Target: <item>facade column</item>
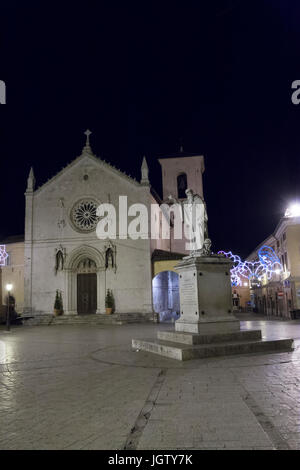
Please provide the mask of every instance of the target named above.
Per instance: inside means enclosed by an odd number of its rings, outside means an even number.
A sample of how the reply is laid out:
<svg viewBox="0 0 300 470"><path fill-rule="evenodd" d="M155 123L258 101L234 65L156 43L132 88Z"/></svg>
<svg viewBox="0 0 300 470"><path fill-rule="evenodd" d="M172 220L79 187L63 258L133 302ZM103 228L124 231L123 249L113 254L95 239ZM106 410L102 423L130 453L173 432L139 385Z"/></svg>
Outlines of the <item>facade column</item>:
<svg viewBox="0 0 300 470"><path fill-rule="evenodd" d="M64 314L67 315L74 314L72 310L72 271L69 269L64 269L64 273L65 277L64 281L65 291L65 299Z"/></svg>
<svg viewBox="0 0 300 470"><path fill-rule="evenodd" d="M70 274L70 278L69 276L71 286L70 295L70 307L69 314L72 315L78 315L77 304L77 272L71 271Z"/></svg>
<svg viewBox="0 0 300 470"><path fill-rule="evenodd" d="M33 228L34 206L34 195L35 179L32 167L27 181L27 188L25 194L25 232L24 255L24 313L31 314L33 309L32 300L32 275L33 241Z"/></svg>
<svg viewBox="0 0 300 470"><path fill-rule="evenodd" d="M105 297L106 293L105 278L105 268L103 269L99 269L97 272L97 307L96 314L104 314L106 313L105 306Z"/></svg>

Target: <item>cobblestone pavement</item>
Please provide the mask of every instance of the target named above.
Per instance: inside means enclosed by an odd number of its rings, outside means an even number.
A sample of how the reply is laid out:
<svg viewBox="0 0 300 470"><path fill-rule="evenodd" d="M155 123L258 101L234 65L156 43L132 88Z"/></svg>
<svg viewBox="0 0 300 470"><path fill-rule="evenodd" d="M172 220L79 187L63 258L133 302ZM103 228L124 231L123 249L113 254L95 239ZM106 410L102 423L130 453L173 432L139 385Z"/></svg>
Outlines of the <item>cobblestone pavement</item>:
<svg viewBox="0 0 300 470"><path fill-rule="evenodd" d="M267 321L248 314L241 323L243 329L262 329L263 335L269 338L295 337L295 351L287 353L247 355L195 360L183 363L151 354L131 351L131 338L155 337L158 328L172 329L172 325L157 325L141 324L117 326L66 326L14 327L10 333L0 329L0 449L250 449L300 449L300 321Z"/></svg>

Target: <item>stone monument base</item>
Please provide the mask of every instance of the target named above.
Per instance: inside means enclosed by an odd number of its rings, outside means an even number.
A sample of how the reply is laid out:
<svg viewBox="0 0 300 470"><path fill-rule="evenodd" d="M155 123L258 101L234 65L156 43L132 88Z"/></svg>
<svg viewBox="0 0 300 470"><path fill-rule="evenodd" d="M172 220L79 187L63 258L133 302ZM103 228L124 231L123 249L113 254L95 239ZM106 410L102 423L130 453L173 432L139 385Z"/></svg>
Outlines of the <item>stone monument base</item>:
<svg viewBox="0 0 300 470"><path fill-rule="evenodd" d="M225 333L236 332L240 330L239 321L233 316L232 309L232 297L230 273L232 262L230 259L215 255L209 256L187 257L182 260L175 268L179 275L180 301L180 317L175 323L175 331L181 332L202 334Z"/></svg>
<svg viewBox="0 0 300 470"><path fill-rule="evenodd" d="M261 331L241 331L239 322L232 314L232 295L230 273L232 262L227 258L214 255L210 256L185 257L175 268L179 275L180 299L180 317L175 323L175 332L159 331L156 340L132 340L132 347L136 350L141 350L158 354L174 359L183 360L225 355L267 352L273 352L292 351L293 339L283 339L267 341L261 337Z"/></svg>
<svg viewBox="0 0 300 470"><path fill-rule="evenodd" d="M217 321L213 319L206 320L201 322L197 321L193 322L190 320L177 320L175 323L175 331L180 332L203 334L226 333L236 332L240 330L240 322L236 319L231 316L230 318L226 317L219 317Z"/></svg>
<svg viewBox="0 0 300 470"><path fill-rule="evenodd" d="M142 340L132 339L132 348L136 350L140 350L157 354L173 359L182 361L194 359L241 354L260 353L270 353L291 351L293 348L293 339L266 340L262 339L260 330L247 330L229 333L199 334L165 331L158 331L157 340Z"/></svg>

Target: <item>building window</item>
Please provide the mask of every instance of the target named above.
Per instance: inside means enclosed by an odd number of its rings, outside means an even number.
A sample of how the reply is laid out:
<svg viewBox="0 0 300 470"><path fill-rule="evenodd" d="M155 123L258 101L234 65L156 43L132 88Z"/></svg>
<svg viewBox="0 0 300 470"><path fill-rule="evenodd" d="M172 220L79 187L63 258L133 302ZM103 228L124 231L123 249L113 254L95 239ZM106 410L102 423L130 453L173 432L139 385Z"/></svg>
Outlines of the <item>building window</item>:
<svg viewBox="0 0 300 470"><path fill-rule="evenodd" d="M182 173L177 176L177 186L178 198L181 199L186 198L186 196L185 192L187 188L187 175L184 173Z"/></svg>
<svg viewBox="0 0 300 470"><path fill-rule="evenodd" d="M11 266L11 254L7 252L7 256L8 255L5 261L5 265L7 266Z"/></svg>
<svg viewBox="0 0 300 470"><path fill-rule="evenodd" d="M99 204L95 200L87 199L83 199L85 200L78 201L73 207L71 211L71 220L75 229L81 232L90 232L96 229L99 218L97 215L97 208Z"/></svg>
<svg viewBox="0 0 300 470"><path fill-rule="evenodd" d="M279 248L280 244L278 239L277 244L277 248Z"/></svg>
<svg viewBox="0 0 300 470"><path fill-rule="evenodd" d="M286 234L284 231L282 238L283 241L286 240Z"/></svg>

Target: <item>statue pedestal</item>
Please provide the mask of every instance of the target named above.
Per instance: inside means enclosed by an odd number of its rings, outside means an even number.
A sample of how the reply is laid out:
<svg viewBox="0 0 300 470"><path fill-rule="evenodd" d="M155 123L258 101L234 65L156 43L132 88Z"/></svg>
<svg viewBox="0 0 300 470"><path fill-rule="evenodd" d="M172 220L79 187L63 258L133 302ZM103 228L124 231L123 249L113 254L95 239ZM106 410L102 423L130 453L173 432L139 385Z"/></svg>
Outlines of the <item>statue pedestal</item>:
<svg viewBox="0 0 300 470"><path fill-rule="evenodd" d="M183 259L175 268L179 275L180 301L180 317L175 323L175 330L179 332L204 334L236 332L240 330L239 321L232 315L232 294L231 287L230 270L232 266L232 261L227 258L216 256L191 257Z"/></svg>
<svg viewBox="0 0 300 470"><path fill-rule="evenodd" d="M262 337L260 330L240 330L240 322L233 316L232 297L230 273L232 263L229 259L217 256L197 256L183 259L175 268L179 275L180 301L180 317L175 323L175 331L158 331L156 340L132 339L132 348L137 351L143 351L182 361L186 360L228 355L256 353L291 351L293 347L293 339L288 339L267 340Z"/></svg>

